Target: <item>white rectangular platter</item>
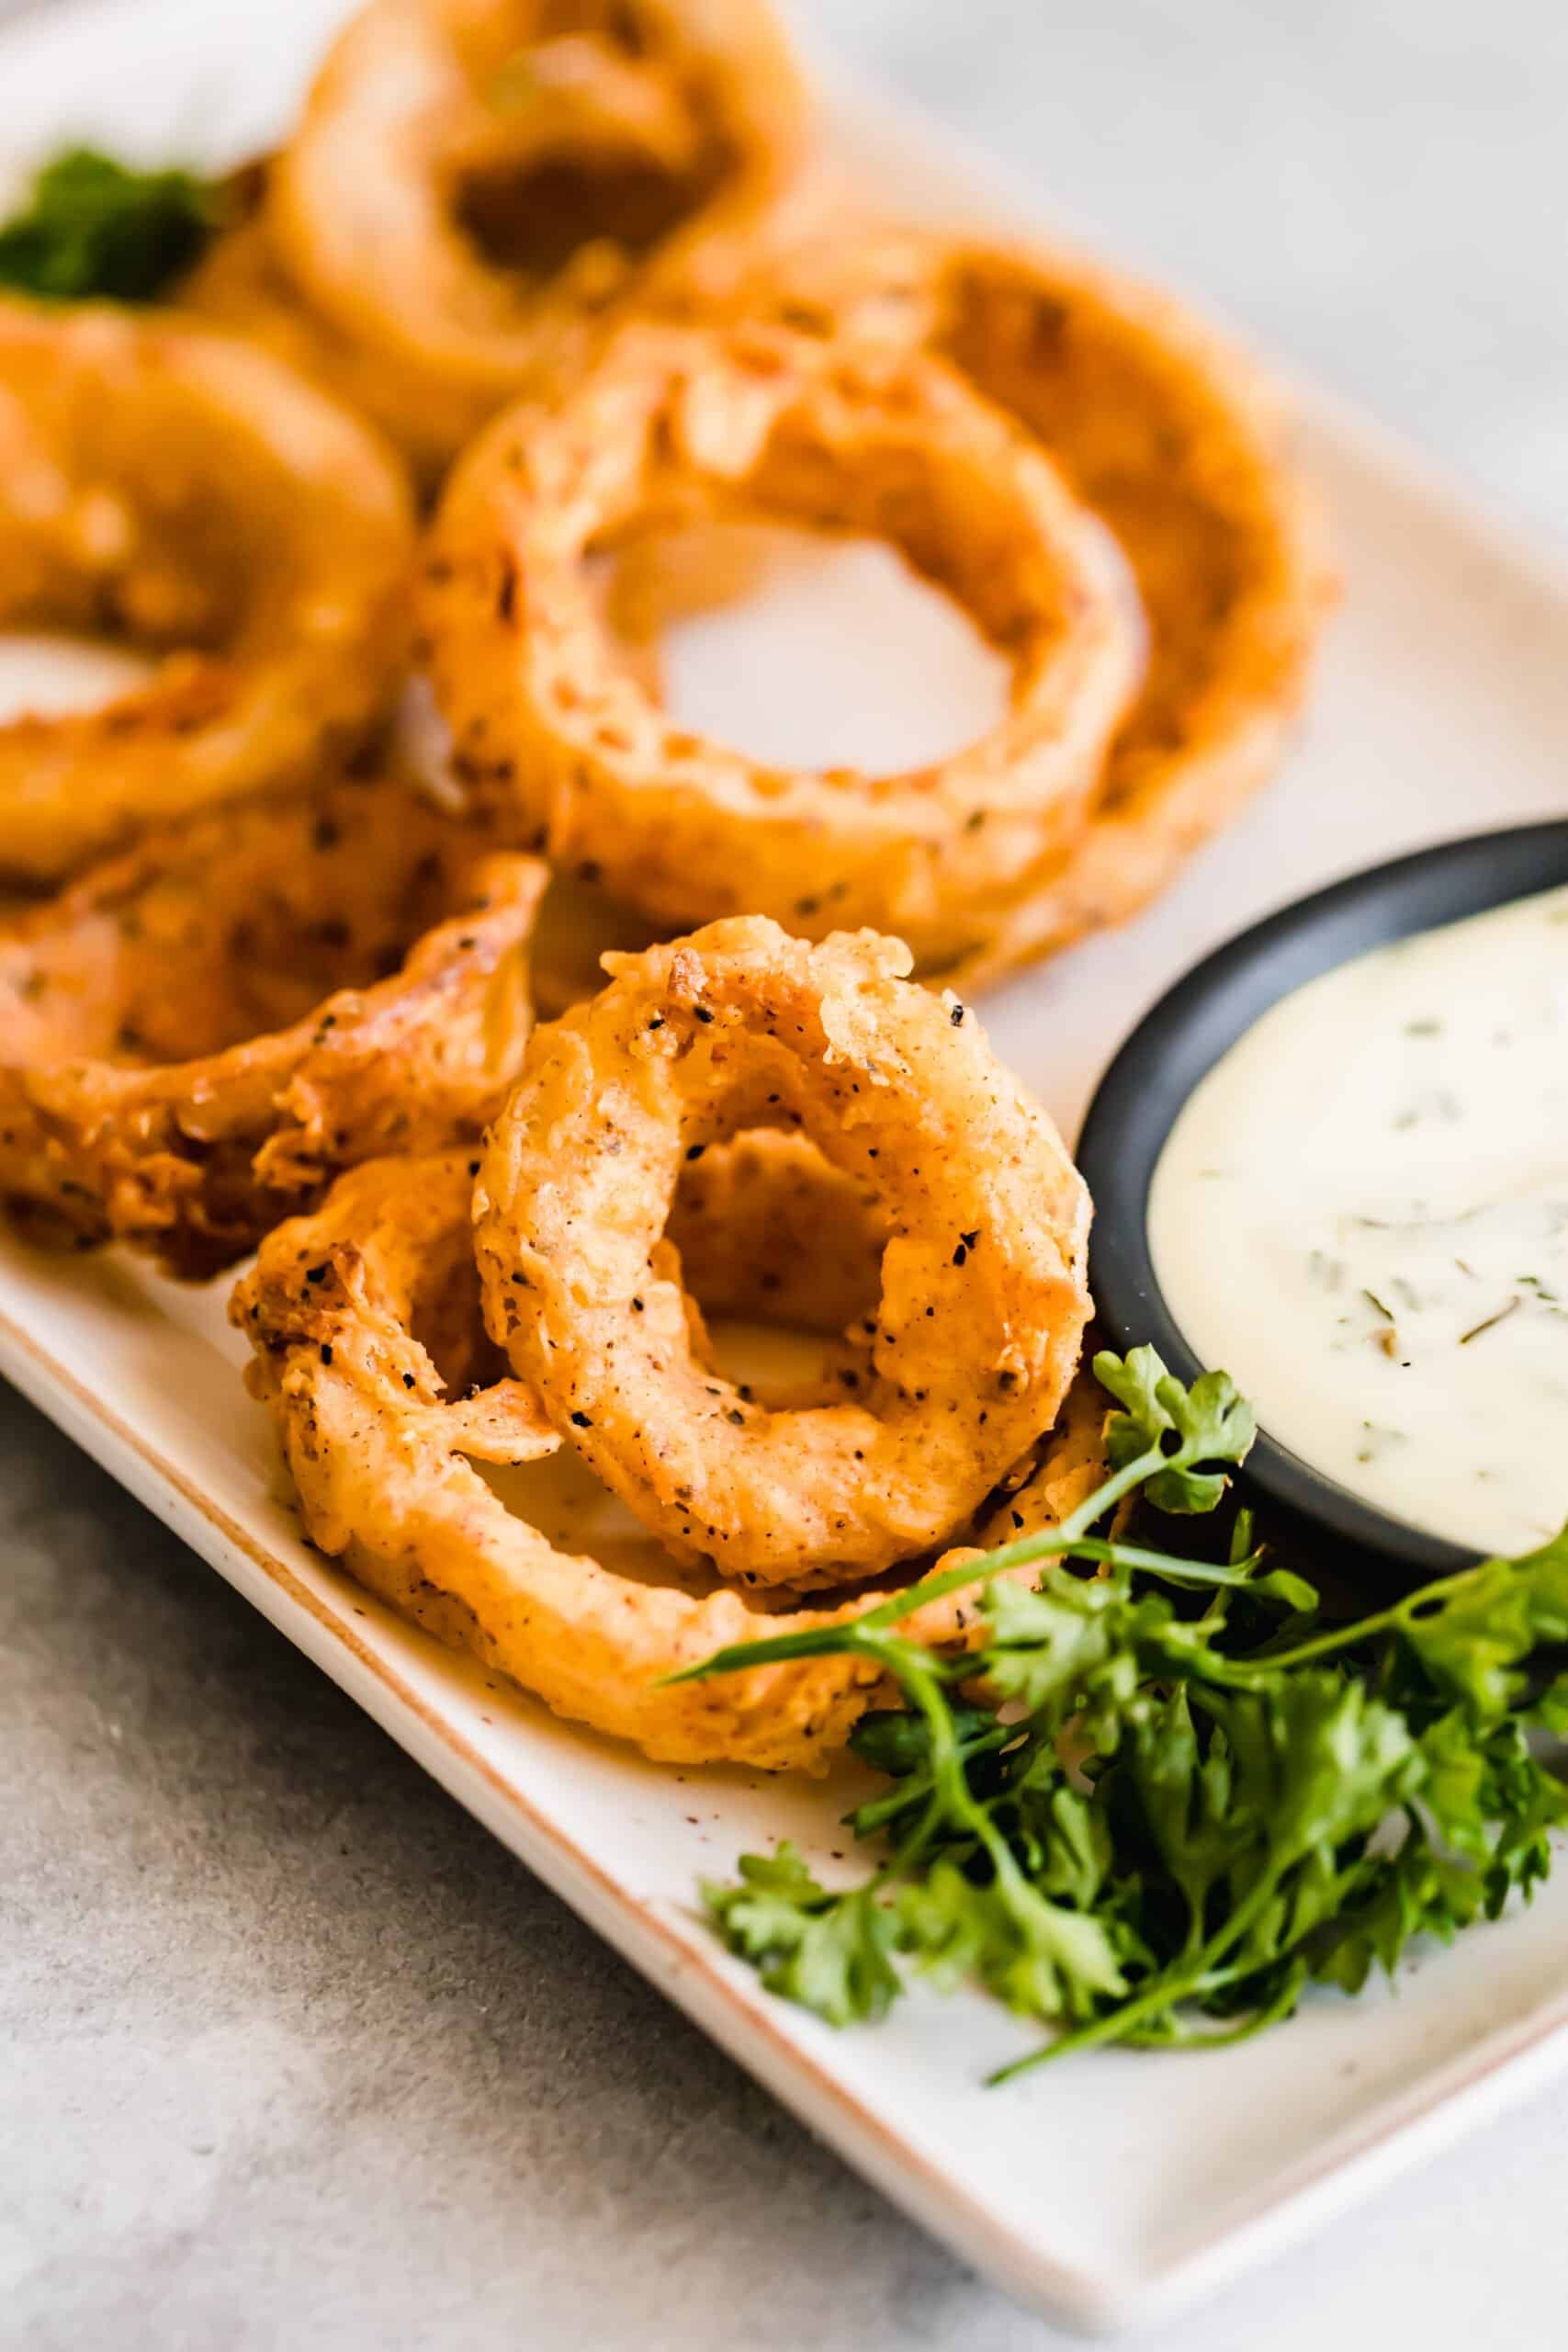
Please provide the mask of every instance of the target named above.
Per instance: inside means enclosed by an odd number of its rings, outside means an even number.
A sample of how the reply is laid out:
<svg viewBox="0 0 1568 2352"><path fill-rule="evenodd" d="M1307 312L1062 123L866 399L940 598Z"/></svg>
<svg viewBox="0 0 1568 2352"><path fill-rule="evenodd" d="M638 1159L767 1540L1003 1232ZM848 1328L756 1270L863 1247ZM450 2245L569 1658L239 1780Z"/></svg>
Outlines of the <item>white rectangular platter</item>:
<svg viewBox="0 0 1568 2352"><path fill-rule="evenodd" d="M1314 1998L1284 2030L1203 2060L1100 2053L993 2094L979 2079L1024 2038L985 2000L913 1998L890 2026L840 2036L769 1998L717 1950L692 1906L694 1878L787 1834L818 1854L840 1846L845 1787L795 1788L728 1773L672 1774L561 1724L400 1623L305 1548L276 1487L264 1420L242 1394L220 1285L184 1292L120 1260L49 1260L0 1239L0 1368L352 1695L467 1807L779 2097L917 2218L1021 2299L1090 2326L1123 2324L1209 2290L1568 2061L1568 1872L1527 1913L1414 1965L1393 1994ZM1568 580L1498 537L1381 439L1309 394L1303 403L1307 454L1331 512L1346 592L1303 740L1282 778L1141 922L1014 985L986 1007L995 1042L1071 1130L1111 1050L1148 1001L1214 940L1319 881L1415 843L1562 809L1568 764ZM343 0L276 0L266 10L212 10L208 0L152 0L152 6L53 9L0 40L0 172L78 133L142 154L238 154L261 144L283 115ZM897 203L1020 227L1031 207L920 123L831 83L825 102L835 143Z"/></svg>

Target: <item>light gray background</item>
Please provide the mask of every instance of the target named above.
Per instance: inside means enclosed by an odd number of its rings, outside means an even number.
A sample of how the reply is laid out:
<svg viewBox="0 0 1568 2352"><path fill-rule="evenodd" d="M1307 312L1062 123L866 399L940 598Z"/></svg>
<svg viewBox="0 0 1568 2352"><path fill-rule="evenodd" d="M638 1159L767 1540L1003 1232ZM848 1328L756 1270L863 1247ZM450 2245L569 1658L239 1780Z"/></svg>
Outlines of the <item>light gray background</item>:
<svg viewBox="0 0 1568 2352"><path fill-rule="evenodd" d="M276 1635L21 1401L0 1395L0 2341L54 2352L415 2346L874 2352L1000 2352L1059 2340L968 2276L813 2143L483 1835ZM1568 11L1529 0L814 0L801 13L879 74L1023 169L1105 243L1209 297L1280 352L1367 401L1540 531L1568 534ZM1196 2319L1142 2340L1150 2352L1304 2352L1304 2346L1556 2347L1568 2332L1568 2098L1556 2090Z"/></svg>

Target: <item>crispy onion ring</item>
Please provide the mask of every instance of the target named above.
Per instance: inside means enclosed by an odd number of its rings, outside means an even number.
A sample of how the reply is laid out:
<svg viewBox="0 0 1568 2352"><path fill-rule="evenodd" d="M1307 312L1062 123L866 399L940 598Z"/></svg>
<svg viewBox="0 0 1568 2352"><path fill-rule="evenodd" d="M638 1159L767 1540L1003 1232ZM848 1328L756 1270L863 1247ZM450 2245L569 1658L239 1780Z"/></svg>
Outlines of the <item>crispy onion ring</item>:
<svg viewBox="0 0 1568 2352"><path fill-rule="evenodd" d="M497 422L466 458L449 485L426 565L425 616L436 693L455 730L459 769L481 787L517 798L552 859L657 918L673 922L762 910L808 936L863 923L905 936L921 959L952 954L971 930L975 904L1075 838L1141 664L1141 635L1111 541L1017 429L922 354L857 350L767 328L692 329L639 325L621 331L588 377L552 403L525 404ZM998 725L951 760L890 777L776 770L676 728L630 673L597 611L586 560L592 548L728 503L885 536L961 604L1012 665L1012 704Z"/></svg>
<svg viewBox="0 0 1568 2352"><path fill-rule="evenodd" d="M466 1159L454 1154L435 1160L377 1162L344 1176L317 1212L273 1232L236 1292L230 1314L255 1351L246 1382L273 1415L311 1541L418 1625L533 1692L557 1713L637 1745L658 1761L821 1772L864 1712L887 1695L866 1661L841 1657L798 1661L671 1690L659 1681L726 1645L842 1618L886 1596L874 1589L832 1607L810 1607L777 1592L747 1594L658 1559L651 1543L626 1560L572 1548L571 1513L549 1531L510 1510L479 1467L534 1463L559 1443L525 1384L494 1376L479 1317ZM1103 1395L1080 1379L1030 1480L1028 1506L1043 1526L1072 1510L1103 1477ZM911 1637L955 1646L973 1637L976 1594L969 1589L927 1607L906 1623ZM1018 1497L973 1532L979 1545L1007 1539Z"/></svg>
<svg viewBox="0 0 1568 2352"><path fill-rule="evenodd" d="M450 456L503 401L581 346L585 315L651 283L698 288L719 254L739 248L789 181L805 139L807 98L787 48L761 0L371 0L338 37L277 165L267 213L277 255L309 303L400 380L429 441Z"/></svg>
<svg viewBox="0 0 1568 2352"><path fill-rule="evenodd" d="M450 456L449 444L433 424L419 388L310 307L283 265L264 208L265 165L244 174L232 198L240 216L213 243L191 274L175 290L174 300L184 313L261 346L340 402L370 420L403 452L420 483L427 488L437 481Z"/></svg>
<svg viewBox="0 0 1568 2352"><path fill-rule="evenodd" d="M455 822L396 786L351 781L305 796L242 803L158 833L74 881L58 899L0 925L0 998L7 1007L0 1062L0 1196L43 1238L83 1246L115 1238L153 1253L169 1271L194 1278L231 1262L348 1164L393 1150L426 1152L478 1132L518 1070L530 1022L525 951L545 871L534 859L498 851L485 829Z"/></svg>
<svg viewBox="0 0 1568 2352"><path fill-rule="evenodd" d="M1049 1120L996 1060L965 1009L903 983L908 951L874 934L845 934L813 946L761 918L737 918L637 956L609 959L614 979L597 999L535 1034L520 1082L492 1127L475 1200L477 1248L491 1329L551 1419L615 1493L680 1556L714 1559L728 1576L797 1585L863 1576L945 1538L1054 1419L1077 1363L1089 1306L1083 1267L1089 1198ZM889 1220L878 1311L844 1402L805 1412L770 1412L725 1379L690 1345L685 1293L658 1260L662 1230L682 1167L716 1139L766 1125L799 1126L833 1165L874 1193Z"/></svg>
<svg viewBox="0 0 1568 2352"><path fill-rule="evenodd" d="M95 711L0 724L0 873L49 880L144 823L175 818L229 797L305 779L329 753L353 746L389 701L405 652L404 602L413 544L407 488L394 458L364 426L263 352L177 321L103 308L46 309L5 301L0 316L0 628L113 628L163 656L153 681Z"/></svg>
<svg viewBox="0 0 1568 2352"><path fill-rule="evenodd" d="M1084 933L1127 919L1166 886L1182 861L1233 816L1278 764L1304 689L1310 655L1334 592L1317 514L1292 464L1286 414L1252 364L1169 298L1069 254L888 230L846 234L840 230L769 261L730 297L739 313L773 316L798 331L939 355L1039 439L1077 496L1109 526L1130 562L1150 632L1147 676L1113 744L1090 823L1066 850L1051 849L1010 888L972 903L968 933L943 969L964 987L983 986Z"/></svg>

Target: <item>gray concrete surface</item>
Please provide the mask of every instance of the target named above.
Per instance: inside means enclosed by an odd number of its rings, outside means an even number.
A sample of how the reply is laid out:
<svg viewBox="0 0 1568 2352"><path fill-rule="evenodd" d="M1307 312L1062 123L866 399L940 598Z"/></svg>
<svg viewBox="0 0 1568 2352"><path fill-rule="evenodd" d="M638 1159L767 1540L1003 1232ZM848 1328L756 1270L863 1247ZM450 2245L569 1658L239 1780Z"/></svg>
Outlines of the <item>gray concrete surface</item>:
<svg viewBox="0 0 1568 2352"><path fill-rule="evenodd" d="M882 2352L1001 2352L1055 2340L905 2224L637 1980L246 1608L17 1398L0 1396L0 2342L46 2352L358 2352L403 2346ZM873 68L1022 167L1106 242L1216 300L1267 342L1375 406L1540 530L1568 533L1567 16L1538 0L816 0L809 14ZM1446 2352L1485 2339L1522 2352L1562 2343L1568 2103L1559 2092L1461 2149L1200 2317L1146 2338L1150 2352L1288 2352L1329 2339L1354 2352L1401 2337Z"/></svg>

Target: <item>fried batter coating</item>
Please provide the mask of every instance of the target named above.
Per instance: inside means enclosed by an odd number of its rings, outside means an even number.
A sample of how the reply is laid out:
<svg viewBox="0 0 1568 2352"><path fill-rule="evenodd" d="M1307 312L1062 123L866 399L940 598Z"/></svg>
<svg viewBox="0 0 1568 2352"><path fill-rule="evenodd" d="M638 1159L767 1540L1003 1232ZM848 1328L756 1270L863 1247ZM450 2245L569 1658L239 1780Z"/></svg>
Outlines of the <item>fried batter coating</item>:
<svg viewBox="0 0 1568 2352"><path fill-rule="evenodd" d="M159 659L153 680L97 710L0 723L0 875L51 881L135 831L249 792L297 785L358 742L389 701L407 651L406 597L413 545L408 488L399 463L369 429L262 351L167 314L0 301L0 627L114 631Z"/></svg>
<svg viewBox="0 0 1568 2352"><path fill-rule="evenodd" d="M1084 1271L1089 1197L1050 1121L996 1059L971 1012L907 982L908 950L868 932L806 944L762 918L736 918L637 956L610 957L611 986L532 1038L521 1080L491 1129L475 1200L477 1246L491 1329L557 1429L670 1549L739 1578L799 1585L865 1576L945 1539L1055 1416L1077 1363L1089 1306ZM658 1254L681 1170L716 1140L767 1126L798 1127L833 1166L875 1199L887 1221L877 1310L863 1323L865 1370L846 1369L843 1401L806 1410L772 1410L720 1374L691 1343L686 1295Z"/></svg>
<svg viewBox="0 0 1568 2352"><path fill-rule="evenodd" d="M175 298L184 313L260 345L348 408L371 420L404 455L420 484L429 486L438 480L450 456L448 442L433 425L420 390L310 306L282 264L267 220L260 177L243 216L218 236L189 277L176 288Z"/></svg>
<svg viewBox="0 0 1568 2352"><path fill-rule="evenodd" d="M834 1607L811 1606L786 1593L745 1593L660 1559L653 1544L567 1549L582 1511L536 1510L540 1525L507 1508L499 1491L512 1465L536 1463L559 1443L525 1384L496 1376L480 1320L471 1248L467 1159L454 1154L436 1160L371 1163L342 1178L317 1213L275 1230L236 1292L231 1316L255 1350L247 1385L271 1409L311 1541L417 1624L533 1692L557 1713L634 1743L658 1761L822 1771L864 1712L889 1695L864 1659L809 1659L671 1689L660 1680L726 1645L843 1618L888 1596L889 1586L863 1590ZM1043 1525L1075 1509L1102 1479L1104 1398L1089 1381L1078 1383L1032 1476L1030 1492ZM907 1622L912 1637L959 1646L973 1636L977 1618L972 1587L929 1606ZM1001 1541L1008 1528L984 1526L976 1542ZM516 1482L525 1496L536 1474L525 1469Z"/></svg>
<svg viewBox="0 0 1568 2352"><path fill-rule="evenodd" d="M478 1134L518 1070L530 1021L526 957L533 911L547 877L536 860L497 849L486 828L453 820L399 786L348 780L308 795L243 803L148 836L136 849L89 871L53 899L0 925L0 1194L42 1239L82 1246L116 1238L153 1254L170 1272L197 1278L235 1261L272 1225L311 1202L339 1169L388 1151L425 1152Z"/></svg>
<svg viewBox="0 0 1568 2352"><path fill-rule="evenodd" d="M1064 849L1053 847L1004 889L973 897L964 933L929 968L975 989L1095 930L1126 920L1169 883L1184 859L1235 814L1280 763L1303 693L1314 643L1334 595L1319 518L1292 460L1288 414L1250 362L1170 298L1063 250L998 243L861 222L774 251L728 295L734 314L776 318L800 333L940 356L1024 427L1048 453L1074 494L1109 527L1130 564L1149 632L1147 673L1111 749L1087 829Z"/></svg>
<svg viewBox="0 0 1568 2352"><path fill-rule="evenodd" d="M370 0L338 37L277 164L266 209L273 251L309 305L385 373L404 413L418 418L424 450L450 457L499 405L578 352L592 315L656 283L699 289L719 254L741 246L789 184L806 141L807 94L763 0Z"/></svg>
<svg viewBox="0 0 1568 2352"><path fill-rule="evenodd" d="M621 901L667 923L761 910L806 936L865 923L905 936L922 960L953 956L969 936L975 906L1077 837L1111 737L1142 673L1142 628L1112 542L1019 430L922 354L836 345L761 326L711 330L636 325L618 334L588 376L555 398L509 411L467 455L448 486L426 563L423 610L436 694L454 729L459 768L480 788L519 804L543 851ZM774 768L678 728L628 671L595 605L589 555L679 518L731 508L883 536L964 607L1011 667L1011 703L1000 721L952 758L893 775Z"/></svg>

